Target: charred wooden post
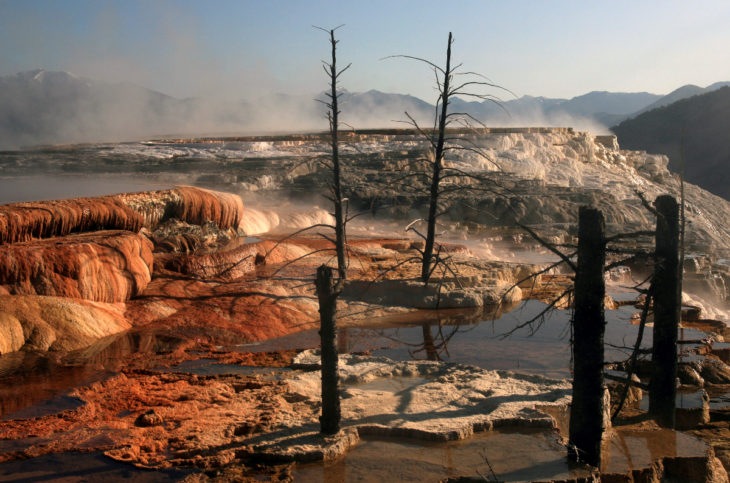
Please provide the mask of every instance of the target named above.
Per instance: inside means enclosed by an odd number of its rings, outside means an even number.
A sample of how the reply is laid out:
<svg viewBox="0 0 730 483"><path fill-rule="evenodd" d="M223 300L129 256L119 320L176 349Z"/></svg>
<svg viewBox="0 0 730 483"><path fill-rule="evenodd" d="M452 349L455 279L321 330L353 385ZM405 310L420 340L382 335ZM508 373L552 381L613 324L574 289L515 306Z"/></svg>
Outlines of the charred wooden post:
<svg viewBox="0 0 730 483"><path fill-rule="evenodd" d="M335 343L336 335L336 309L337 293L331 269L325 265L321 265L317 270L316 287L319 303L320 320L321 324L320 331L321 345L322 413L320 417L320 431L324 434L333 434L338 432L341 416L338 386L338 355Z"/></svg>
<svg viewBox="0 0 730 483"><path fill-rule="evenodd" d="M605 284L603 271L606 245L604 217L600 211L594 208L583 206L579 212L579 232L578 255L575 283L575 308L573 318L573 385L569 432L569 451L570 457L597 467L600 465L602 438L606 423L605 418L606 410L604 396L603 364L604 360L604 332L605 328L604 309Z"/></svg>
<svg viewBox="0 0 730 483"><path fill-rule="evenodd" d="M677 202L671 195L661 195L655 201L657 215L654 284L654 319L652 361L652 372L649 395L649 411L660 426L674 429L675 419L677 365L677 340L681 306L681 292L679 254L679 210Z"/></svg>

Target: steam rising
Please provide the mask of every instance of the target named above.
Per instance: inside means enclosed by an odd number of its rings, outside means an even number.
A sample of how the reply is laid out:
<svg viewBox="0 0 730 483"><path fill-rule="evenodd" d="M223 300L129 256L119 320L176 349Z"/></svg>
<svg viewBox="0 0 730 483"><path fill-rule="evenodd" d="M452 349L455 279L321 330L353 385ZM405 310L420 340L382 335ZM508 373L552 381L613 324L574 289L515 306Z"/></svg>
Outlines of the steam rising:
<svg viewBox="0 0 730 483"><path fill-rule="evenodd" d="M264 208L255 208L247 207L242 216L242 220L239 227L246 235L251 236L266 234L287 234L316 225L325 224L334 226L334 217L326 210L315 206L304 211L298 210L276 210Z"/></svg>
<svg viewBox="0 0 730 483"><path fill-rule="evenodd" d="M0 149L17 149L24 146L109 141L127 141L166 136L182 137L239 135L326 130L327 124L324 107L314 99L323 96L279 94L262 96L252 100L221 99L217 97L179 99L129 83L110 83L92 80L64 72L34 70L0 78ZM406 111L425 127L433 123L433 105L412 96L388 94L372 90L364 93L341 92L342 119L347 127L361 128L405 127ZM452 109L470 113L490 126L569 126L602 134L608 129L590 116L575 116L559 108L545 109L528 98L506 104L507 112L495 106L477 103L456 102Z"/></svg>

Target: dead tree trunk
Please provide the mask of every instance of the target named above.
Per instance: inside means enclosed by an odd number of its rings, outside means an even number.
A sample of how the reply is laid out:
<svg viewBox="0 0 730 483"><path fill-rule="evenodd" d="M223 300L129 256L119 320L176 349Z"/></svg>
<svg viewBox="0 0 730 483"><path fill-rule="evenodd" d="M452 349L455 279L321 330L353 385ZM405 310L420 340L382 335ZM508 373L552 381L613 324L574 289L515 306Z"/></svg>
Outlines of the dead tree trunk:
<svg viewBox="0 0 730 483"><path fill-rule="evenodd" d="M325 92L325 96L329 98L328 102L320 100L328 109L327 114L331 139L331 146L332 152L331 163L322 162L332 173L332 180L330 184L331 197L327 197L333 202L335 223L334 227L335 233L335 238L325 237L334 244L337 258L339 279L344 281L346 277L346 230L347 216L342 193L342 167L340 162L338 133L339 125L339 94L337 90L338 77L349 68L351 64L338 71L336 52L337 42L334 33L339 27L330 30L314 26L320 30L326 32L329 36L331 47L331 62L322 61L324 70L329 79L329 92Z"/></svg>
<svg viewBox="0 0 730 483"><path fill-rule="evenodd" d="M654 281L654 319L652 361L652 374L650 382L649 410L659 425L669 428L675 428L675 418L677 365L677 337L681 306L681 293L679 257L679 230L678 205L674 198L668 195L662 195L656 199L657 218Z"/></svg>
<svg viewBox="0 0 730 483"><path fill-rule="evenodd" d="M442 68L427 59L405 55L397 55L391 57L401 57L419 61L429 66L435 75L438 94L435 109L436 110L432 129L422 129L414 117L406 112L409 122L427 142L429 147L426 172L414 173L429 186L429 202L426 233L425 235L409 226L408 230L412 229L426 241L422 253L421 280L427 285L435 269L440 264L445 267L447 261L434 251L436 247L436 224L438 217L444 214L443 197L460 189L470 187L472 182L480 181L489 185L488 191L492 191L495 185L501 187L498 183L444 164L445 155L449 152L462 151L478 155L499 168L489 157L487 153L474 143L458 136L447 136L446 129L455 122L463 129L475 132L473 122L483 127L485 125L468 113L460 112L449 112L450 103L454 97L475 99L481 101L489 101L501 106L499 98L489 94L472 91L472 89L497 88L513 94L508 90L494 84L485 77L476 73L460 71L461 64L451 65L453 34L449 32L447 44L446 65ZM469 180L464 184L451 182L455 179ZM402 179L414 179L409 175ZM449 184L445 189L441 184ZM420 190L420 180L418 184Z"/></svg>
<svg viewBox="0 0 730 483"><path fill-rule="evenodd" d="M321 345L322 413L320 417L321 434L333 434L339 432L340 416L340 404L338 390L338 355L335 344L336 334L336 306L337 294L331 269L324 264L317 269L316 287L319 303L319 308L321 325L320 329Z"/></svg>
<svg viewBox="0 0 730 483"><path fill-rule="evenodd" d="M441 88L441 110L438 120L437 140L435 144L432 175L431 180L429 210L427 222L427 231L423 253L421 278L424 283L428 282L431 274L431 266L434 250L436 221L438 214L438 202L440 186L442 165L444 156L445 132L447 122L450 91L451 69L451 53L452 35L449 31L447 48L446 67L444 73L443 84Z"/></svg>
<svg viewBox="0 0 730 483"><path fill-rule="evenodd" d="M604 354L604 332L605 328L604 309L605 284L604 279L605 248L604 221L602 213L597 209L583 206L579 212L579 238L577 268L575 282L575 307L573 319L573 386L569 433L571 457L596 467L600 465L601 444L605 423L604 418L605 412L603 370Z"/></svg>
<svg viewBox="0 0 730 483"><path fill-rule="evenodd" d="M342 72L337 72L336 61L336 46L337 42L335 38L334 30L330 30L331 54L332 60L329 66L330 70L329 74L331 91L329 95L331 101L330 118L330 125L332 156L332 161L333 183L332 188L333 194L335 222L335 240L339 277L344 280L346 276L345 241L345 223L343 211L343 205L338 141L339 115L337 85L337 79ZM343 71L350 67L348 65Z"/></svg>

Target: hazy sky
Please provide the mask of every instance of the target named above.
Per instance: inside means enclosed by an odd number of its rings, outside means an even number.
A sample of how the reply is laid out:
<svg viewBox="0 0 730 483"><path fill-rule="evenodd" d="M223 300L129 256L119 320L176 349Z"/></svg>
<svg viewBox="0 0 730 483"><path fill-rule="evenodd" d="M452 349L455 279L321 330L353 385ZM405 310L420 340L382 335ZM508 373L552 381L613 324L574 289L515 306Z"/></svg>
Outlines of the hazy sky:
<svg viewBox="0 0 730 483"><path fill-rule="evenodd" d="M315 93L326 88L320 61L330 54L326 35L311 26L332 27L345 24L338 32L340 62L353 64L340 83L351 92L372 89L413 95L434 102L433 75L423 65L403 59L379 60L391 54L410 54L443 63L448 32L455 33L454 56L468 70L479 72L519 95L571 97L595 90L666 93L688 82L702 86L730 78L730 1L487 1L374 0L162 1L0 0L0 76L37 68L69 71L83 76L110 81L129 81L179 97L218 94L250 99L270 92Z"/></svg>

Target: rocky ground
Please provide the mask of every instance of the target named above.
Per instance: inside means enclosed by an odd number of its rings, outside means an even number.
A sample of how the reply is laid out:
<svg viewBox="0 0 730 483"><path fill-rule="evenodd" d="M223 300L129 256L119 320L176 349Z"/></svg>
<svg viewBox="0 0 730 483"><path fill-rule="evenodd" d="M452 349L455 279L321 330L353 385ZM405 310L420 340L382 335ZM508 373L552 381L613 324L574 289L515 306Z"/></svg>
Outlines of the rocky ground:
<svg viewBox="0 0 730 483"><path fill-rule="evenodd" d="M30 377L27 384L8 391L3 403L6 416L37 402L32 393L50 388L32 380L35 372L44 372L29 363L28 353L75 377L74 367L105 369L87 384L77 380L50 386L67 403L36 417L17 416L0 424L1 461L10 461L72 451L100 451L117 460L152 468L184 467L215 472L236 463L239 472L259 461L246 440L284 426L294 426L316 418L318 402L293 390L290 383L253 375L200 375L168 371L163 368L200 360L213 360L225 367L248 365L271 368L290 365L292 353L252 354L219 347L253 342L317 326L317 307L312 280L315 267L332 259L330 243L317 237L246 242L232 227L239 223L236 211L226 212L229 195L188 188L173 191L56 203L2 206L0 214L18 233L15 242L0 246L2 322L3 376L9 378ZM415 260L414 242L406 239L351 239L351 281L338 307L344 324L357 325L374 318L406 316L422 308L476 307L521 299L521 288L511 285L538 268L529 265L478 261L460 247L444 247L455 255L458 276L426 288L415 282L419 267ZM51 214L40 220L18 216L29 209ZM127 217L95 215L110 204ZM81 206L81 217L93 217L94 221L78 221L70 207ZM107 231L131 220L125 231ZM88 226L97 230L71 234ZM404 298L393 297L400 290Z"/></svg>
<svg viewBox="0 0 730 483"><path fill-rule="evenodd" d="M43 455L101 451L110 458L144 468L185 470L188 481L292 478L292 461L332 458L357 445L362 435L444 440L468 438L475 432L506 426L554 427L564 435L570 384L566 381L431 362L394 363L362 354L342 357L344 431L330 440L316 435L319 404L316 354L287 351L248 354L240 345L318 327L318 308L312 280L317 265L332 262L331 243L313 234L283 239L280 233L330 219L325 211L275 213L265 205L249 210L236 195L185 186L168 190L93 198L0 205L0 380L4 420L0 422L0 462L18 461ZM639 188L647 197L679 190L662 157L622 152L608 142L566 130L541 133L503 133L483 141L483 149L504 163L502 177L515 197L463 194L446 200L452 212L444 221L445 238L469 234L495 244L527 245L509 225L518 219L539 227L546 238L559 243L573 244L573 207L591 201L605 209L611 229L643 229L653 221L632 191ZM440 250L450 258L451 270L437 273L438 284L419 283L418 240L383 236L365 222L349 241L350 273L337 309L341 326L365 326L381 320L413 320L429 312L467 309L479 319L528 297L551 300L571 282L560 268L531 280L546 264L476 258L470 244L445 243ZM708 309L727 296L728 264L716 256L696 255L686 261L687 280L706 298L689 295L685 321L716 340L712 346L699 342L681 375L686 391L721 394L730 377L722 341L730 334ZM418 217L422 199L395 186L370 192L376 181L418 160L423 148L415 136L360 136L349 140L359 146L346 154L354 164L351 202L400 221ZM632 478L689 477L721 482L730 464L725 412L700 405L687 412L693 434L708 443L686 443L690 453L652 451L647 463ZM318 167L278 157L288 175L268 176L277 160L250 164L233 180L210 178L208 184L244 186L265 193L284 187L294 198L322 184ZM689 187L692 247L721 253L729 244L724 220L730 209L694 187ZM660 433L643 415L637 393L620 418L616 432ZM295 148L316 158L320 147L290 142L265 148L286 151ZM609 274L619 284L645 269L638 264ZM493 171L469 156L452 160L456 167ZM615 481L627 481L621 466L613 466ZM516 171L534 173L532 180L515 176ZM556 305L568 308L567 298Z"/></svg>

